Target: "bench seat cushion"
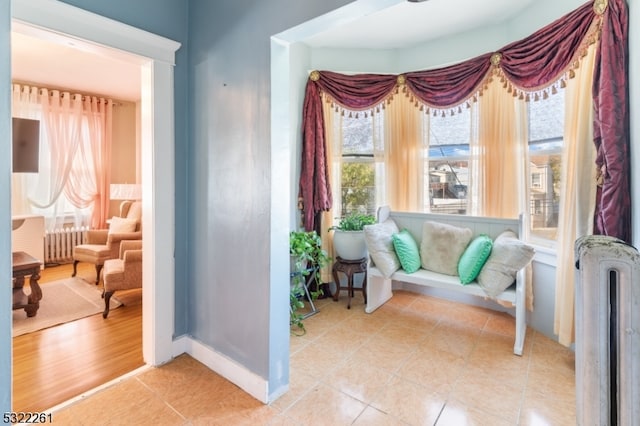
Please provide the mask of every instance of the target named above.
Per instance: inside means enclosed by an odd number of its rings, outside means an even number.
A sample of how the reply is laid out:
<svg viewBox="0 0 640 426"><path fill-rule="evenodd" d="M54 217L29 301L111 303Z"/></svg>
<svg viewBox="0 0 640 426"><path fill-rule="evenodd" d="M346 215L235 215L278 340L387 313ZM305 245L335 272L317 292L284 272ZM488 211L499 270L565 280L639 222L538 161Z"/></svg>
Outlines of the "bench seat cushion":
<svg viewBox="0 0 640 426"><path fill-rule="evenodd" d="M410 274L401 269L392 274L390 279L394 281L458 291L480 297L487 298L487 294L477 281L473 281L465 285L461 283L459 277L448 275L422 269ZM491 299L508 302L512 304L516 301L516 289L515 284L508 287ZM372 265L367 272L373 276L383 276L380 270Z"/></svg>

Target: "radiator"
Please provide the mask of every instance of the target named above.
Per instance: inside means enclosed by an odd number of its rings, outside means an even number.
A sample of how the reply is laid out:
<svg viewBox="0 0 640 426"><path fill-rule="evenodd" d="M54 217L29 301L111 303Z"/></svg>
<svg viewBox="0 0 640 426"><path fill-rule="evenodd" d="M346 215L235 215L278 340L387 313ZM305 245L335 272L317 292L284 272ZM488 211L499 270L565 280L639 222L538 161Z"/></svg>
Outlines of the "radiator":
<svg viewBox="0 0 640 426"><path fill-rule="evenodd" d="M37 215L12 216L12 252L23 251L39 260L44 262L43 242L44 236L44 216Z"/></svg>
<svg viewBox="0 0 640 426"><path fill-rule="evenodd" d="M577 239L575 246L576 269L575 314L576 403L577 425L640 425L640 255L636 249L615 238L600 236L590 236Z"/></svg>
<svg viewBox="0 0 640 426"><path fill-rule="evenodd" d="M85 227L66 227L50 231L46 231L44 241L44 256L46 264L57 263L67 263L73 261L73 249L76 245L83 244L86 239L86 231L89 229Z"/></svg>

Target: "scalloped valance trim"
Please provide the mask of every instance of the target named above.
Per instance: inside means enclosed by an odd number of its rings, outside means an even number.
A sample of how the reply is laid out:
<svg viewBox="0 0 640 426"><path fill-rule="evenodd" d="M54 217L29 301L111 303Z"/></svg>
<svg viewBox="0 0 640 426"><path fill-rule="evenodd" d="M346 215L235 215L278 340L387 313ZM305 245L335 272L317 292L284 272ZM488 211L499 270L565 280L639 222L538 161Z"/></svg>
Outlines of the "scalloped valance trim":
<svg viewBox="0 0 640 426"><path fill-rule="evenodd" d="M593 5L585 5L575 11L571 31L563 35L562 40L572 39L562 59L566 64L556 61L555 67L561 66L556 75L544 75L541 83L530 77L532 71L528 69L529 75L513 73L522 61L522 49L532 44L531 49L542 49L547 40L541 41L537 32L528 38L508 45L497 51L446 68L390 75L376 75L368 74L350 75L314 70L309 74L309 82L316 85L326 102L330 102L336 111L352 117L368 117L381 111L399 94L409 97L412 104L427 114L440 115L453 115L474 104L495 78L499 79L504 89L517 98L526 102L546 99L565 86L568 80L572 79L591 45L599 42L602 28L603 16L608 4L607 0L595 0ZM510 74L524 76L527 87L511 77ZM448 92L442 95L438 92L441 85L439 79L443 80ZM368 93L366 86L377 84L376 93ZM458 79L457 74L464 75L465 79ZM583 34L582 38L575 38Z"/></svg>

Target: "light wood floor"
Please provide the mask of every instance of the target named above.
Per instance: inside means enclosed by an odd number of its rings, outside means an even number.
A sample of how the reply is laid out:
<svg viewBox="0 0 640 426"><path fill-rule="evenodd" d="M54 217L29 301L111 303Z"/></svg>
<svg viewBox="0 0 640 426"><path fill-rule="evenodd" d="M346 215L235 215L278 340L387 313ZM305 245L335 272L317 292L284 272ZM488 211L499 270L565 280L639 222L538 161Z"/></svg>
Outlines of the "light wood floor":
<svg viewBox="0 0 640 426"><path fill-rule="evenodd" d="M144 365L142 354L142 290L131 290L115 293L115 297L125 305L112 311L106 320L100 314L47 329L13 338L13 411L22 412L28 411L37 412L50 408ZM41 275L40 284L71 277L72 265L62 265L45 269ZM95 268L88 264L79 264L78 275L92 283L95 279Z"/></svg>

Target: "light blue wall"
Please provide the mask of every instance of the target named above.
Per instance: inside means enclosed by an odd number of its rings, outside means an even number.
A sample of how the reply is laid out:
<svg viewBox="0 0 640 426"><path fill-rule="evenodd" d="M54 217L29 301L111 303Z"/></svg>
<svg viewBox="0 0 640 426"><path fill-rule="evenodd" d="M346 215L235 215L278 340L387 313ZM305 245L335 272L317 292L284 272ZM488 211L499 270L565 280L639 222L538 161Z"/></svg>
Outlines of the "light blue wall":
<svg viewBox="0 0 640 426"><path fill-rule="evenodd" d="M10 50L5 47L10 45L10 3L3 0L0 4L0 46L4 47L0 49L0 81L6 89L0 92L0 142L0 185L0 302L0 343L0 412L10 411L11 403L11 377L12 365L11 361L12 347L12 292L10 284L11 278L11 211L10 207L11 197L10 189L11 183L11 150L10 99L8 91L11 79Z"/></svg>
<svg viewBox="0 0 640 426"><path fill-rule="evenodd" d="M289 178L290 163L286 159L287 143L280 140L271 142L271 83L270 36L343 4L345 0L294 2L283 0L263 0L223 1L191 0L190 5L189 38L190 47L189 78L191 149L189 160L188 180L192 182L189 218L193 234L189 242L191 286L189 313L190 334L199 341L239 363L269 381L271 395L288 383L288 298L289 284L287 260L290 207L286 201L274 204L274 200L286 200L295 184L272 180ZM280 165L271 163L282 158Z"/></svg>

